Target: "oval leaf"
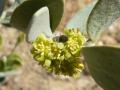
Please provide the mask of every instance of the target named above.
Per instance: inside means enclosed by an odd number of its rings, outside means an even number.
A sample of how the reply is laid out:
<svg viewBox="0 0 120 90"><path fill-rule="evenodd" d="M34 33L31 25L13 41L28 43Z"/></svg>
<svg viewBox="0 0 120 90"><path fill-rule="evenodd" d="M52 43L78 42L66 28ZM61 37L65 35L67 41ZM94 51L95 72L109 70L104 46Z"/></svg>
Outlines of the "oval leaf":
<svg viewBox="0 0 120 90"><path fill-rule="evenodd" d="M119 90L120 88L120 77L119 79L120 75L120 48L116 47L112 47L102 46L104 47L100 46L102 47L87 47L83 48L83 50L82 51L84 56L89 68L92 75L95 80L98 84L104 88L104 90Z"/></svg>
<svg viewBox="0 0 120 90"><path fill-rule="evenodd" d="M87 35L86 29L87 23L88 18L92 10L97 2L98 1L95 1L91 3L86 6L81 10L81 8L72 18L72 20L71 18L66 27L67 28L79 28L81 32L85 35Z"/></svg>
<svg viewBox="0 0 120 90"><path fill-rule="evenodd" d="M59 23L61 19L63 11L63 1L61 0L29 0L27 1L26 1L17 8L16 9L13 14L11 21L12 25L17 28L24 31L27 29L29 23L32 18L33 14L38 10L43 7L46 6L49 8L50 16L50 25L53 31L54 31L57 26Z"/></svg>
<svg viewBox="0 0 120 90"><path fill-rule="evenodd" d="M100 35L100 34L104 29L105 31L105 28L111 25L114 21L120 17L120 0L99 0L98 2L92 11L92 12L89 17L88 21L87 28L88 33L92 40L96 41Z"/></svg>
<svg viewBox="0 0 120 90"><path fill-rule="evenodd" d="M27 32L28 30L27 37L29 42L31 42L36 39L37 36L41 34L39 33L42 33L46 35L48 37L52 36L52 33L50 27L50 26L49 11L47 7L44 7L42 8L36 12L33 16L31 21L28 27L28 28Z"/></svg>

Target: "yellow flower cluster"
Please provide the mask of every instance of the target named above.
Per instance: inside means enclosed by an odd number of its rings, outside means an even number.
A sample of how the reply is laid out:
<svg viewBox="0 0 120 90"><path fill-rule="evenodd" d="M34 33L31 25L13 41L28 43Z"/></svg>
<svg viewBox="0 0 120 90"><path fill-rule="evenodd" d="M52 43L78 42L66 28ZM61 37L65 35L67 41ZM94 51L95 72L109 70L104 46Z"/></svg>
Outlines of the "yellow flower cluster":
<svg viewBox="0 0 120 90"><path fill-rule="evenodd" d="M37 37L35 41L34 40L32 44L33 46L33 47L31 51L32 54L36 61L37 60L45 69L46 67L47 71L52 72L58 75L62 75L73 76L73 77L78 75L79 76L80 76L80 72L84 69L84 66L82 62L79 57L80 57L80 54L82 46L85 42L86 41L84 37L84 36L81 35L80 30L76 29L68 29L64 30L64 35L66 39L66 37L68 38L65 42L63 37L62 39L63 41L64 42L60 41L56 41L51 38L47 38L42 34Z"/></svg>

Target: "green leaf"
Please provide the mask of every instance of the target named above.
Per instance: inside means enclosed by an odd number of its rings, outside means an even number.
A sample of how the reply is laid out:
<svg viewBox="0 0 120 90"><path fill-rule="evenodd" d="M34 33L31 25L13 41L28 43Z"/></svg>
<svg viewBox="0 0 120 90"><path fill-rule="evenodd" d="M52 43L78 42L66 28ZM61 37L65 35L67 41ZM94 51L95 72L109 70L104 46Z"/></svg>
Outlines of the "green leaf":
<svg viewBox="0 0 120 90"><path fill-rule="evenodd" d="M4 70L6 71L15 70L19 68L22 64L22 59L20 58L21 57L16 54L13 53L11 54L8 56L7 55L7 59L4 61L5 65Z"/></svg>
<svg viewBox="0 0 120 90"><path fill-rule="evenodd" d="M89 68L92 75L95 80L98 84L104 88L104 90L120 90L120 46L118 47L117 47L102 46L98 47L84 47L82 50L82 52L88 65L88 69Z"/></svg>
<svg viewBox="0 0 120 90"><path fill-rule="evenodd" d="M96 41L100 35L103 30L104 30L109 26L117 19L120 17L120 0L99 0L97 4L96 4L89 17L87 27L87 31L92 40Z"/></svg>
<svg viewBox="0 0 120 90"><path fill-rule="evenodd" d="M42 7L41 9L36 12L33 16L31 21L30 22L29 26L28 27L27 40L30 42L34 41L41 33L46 35L46 37L51 37L52 36L52 32L50 28L50 24L49 11L47 7Z"/></svg>
<svg viewBox="0 0 120 90"><path fill-rule="evenodd" d="M4 8L5 2L7 0L0 0L0 16L2 13Z"/></svg>
<svg viewBox="0 0 120 90"><path fill-rule="evenodd" d="M45 6L47 6L49 8L50 16L50 26L53 32L55 30L61 19L63 11L63 1L61 0L29 0L27 1L26 1L22 4L14 11L11 21L12 25L20 30L24 30L22 31L26 32L26 30L30 21L31 20L34 13L41 8Z"/></svg>
<svg viewBox="0 0 120 90"><path fill-rule="evenodd" d="M97 2L98 1L95 1L91 3L86 6L82 9L79 10L70 20L66 26L66 28L79 28L82 33L87 36L87 29L86 31L87 27L86 29L87 23L87 21L90 14L92 10Z"/></svg>

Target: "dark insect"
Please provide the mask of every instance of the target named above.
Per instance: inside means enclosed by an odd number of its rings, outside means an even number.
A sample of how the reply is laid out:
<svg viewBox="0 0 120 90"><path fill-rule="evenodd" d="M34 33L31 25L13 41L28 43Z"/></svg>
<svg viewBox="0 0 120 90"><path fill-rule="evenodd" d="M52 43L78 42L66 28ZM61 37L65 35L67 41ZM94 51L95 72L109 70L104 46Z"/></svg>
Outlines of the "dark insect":
<svg viewBox="0 0 120 90"><path fill-rule="evenodd" d="M61 42L66 43L64 42L68 41L68 37L64 35L59 35L61 36L57 36L53 38L54 41Z"/></svg>

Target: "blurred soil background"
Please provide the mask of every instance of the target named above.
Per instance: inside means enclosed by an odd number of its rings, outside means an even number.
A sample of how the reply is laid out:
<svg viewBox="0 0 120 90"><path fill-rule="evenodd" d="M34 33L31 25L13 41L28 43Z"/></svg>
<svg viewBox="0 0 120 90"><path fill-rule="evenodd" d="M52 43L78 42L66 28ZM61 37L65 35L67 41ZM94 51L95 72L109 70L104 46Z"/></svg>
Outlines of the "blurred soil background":
<svg viewBox="0 0 120 90"><path fill-rule="evenodd" d="M13 76L9 76L4 84L0 86L0 90L102 90L95 82L92 78L88 70L86 68L79 79L75 79L67 77L62 76L58 77L52 74L48 73L40 66L38 64L32 57L30 53L30 44L29 44L25 41L24 40L17 48L16 46L15 52L19 54L24 61L24 65L21 67L20 74ZM3 42L2 46L0 50L0 56L8 55L12 50L14 47L16 42L16 38L17 38L20 32L19 33L16 29L10 28L0 25L0 34L3 38ZM60 24L58 28L56 29L62 30L71 17L78 11L78 9L82 8L87 4L91 2L91 0L64 0L65 7L64 8L64 14ZM97 45L109 45L116 44L120 43L120 23L115 23L107 29L102 35L100 39L98 40Z"/></svg>

